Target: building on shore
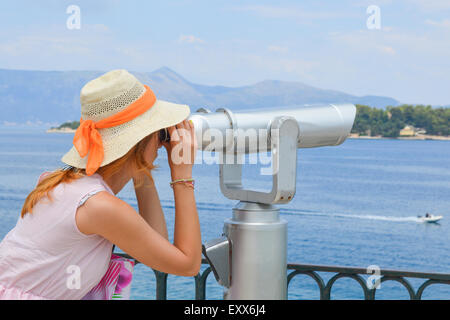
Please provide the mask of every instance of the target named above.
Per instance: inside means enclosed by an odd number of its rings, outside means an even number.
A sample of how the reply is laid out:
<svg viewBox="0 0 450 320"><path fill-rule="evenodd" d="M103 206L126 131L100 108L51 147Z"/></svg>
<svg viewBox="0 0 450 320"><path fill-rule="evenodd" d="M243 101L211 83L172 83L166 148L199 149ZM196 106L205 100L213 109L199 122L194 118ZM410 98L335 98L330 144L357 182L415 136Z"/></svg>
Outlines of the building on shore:
<svg viewBox="0 0 450 320"><path fill-rule="evenodd" d="M404 137L413 136L417 135L416 130L413 126L409 125L406 125L401 131L400 129L399 136Z"/></svg>

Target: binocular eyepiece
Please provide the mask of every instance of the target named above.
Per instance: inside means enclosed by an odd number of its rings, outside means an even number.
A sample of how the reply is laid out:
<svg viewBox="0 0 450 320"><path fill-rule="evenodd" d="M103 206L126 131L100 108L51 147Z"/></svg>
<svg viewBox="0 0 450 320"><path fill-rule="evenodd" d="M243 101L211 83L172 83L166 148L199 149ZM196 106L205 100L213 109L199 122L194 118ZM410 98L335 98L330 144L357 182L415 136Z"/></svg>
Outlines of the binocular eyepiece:
<svg viewBox="0 0 450 320"><path fill-rule="evenodd" d="M168 131L167 128L164 128L159 131L159 139L162 143L165 142L170 142L170 136Z"/></svg>

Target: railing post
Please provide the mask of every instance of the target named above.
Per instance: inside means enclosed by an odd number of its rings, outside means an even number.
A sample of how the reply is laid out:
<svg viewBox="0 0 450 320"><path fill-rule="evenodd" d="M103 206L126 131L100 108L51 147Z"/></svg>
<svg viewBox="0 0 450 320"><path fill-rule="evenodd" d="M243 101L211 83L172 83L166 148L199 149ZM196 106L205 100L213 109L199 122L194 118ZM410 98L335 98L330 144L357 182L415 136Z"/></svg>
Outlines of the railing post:
<svg viewBox="0 0 450 320"><path fill-rule="evenodd" d="M154 269L151 269L154 271L156 280L156 300L167 300L167 280L168 274L159 271Z"/></svg>
<svg viewBox="0 0 450 320"><path fill-rule="evenodd" d="M195 299L198 300L205 300L206 296L206 284L207 278L209 274L212 270L211 267L207 267L200 275L200 273L195 276Z"/></svg>

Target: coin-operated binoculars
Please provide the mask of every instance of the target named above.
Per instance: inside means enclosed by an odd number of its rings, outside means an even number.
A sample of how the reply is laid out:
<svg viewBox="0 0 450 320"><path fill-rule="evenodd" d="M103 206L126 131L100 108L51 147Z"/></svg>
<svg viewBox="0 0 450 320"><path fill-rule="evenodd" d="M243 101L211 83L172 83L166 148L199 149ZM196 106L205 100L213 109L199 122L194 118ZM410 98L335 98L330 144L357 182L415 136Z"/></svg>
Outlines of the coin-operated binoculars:
<svg viewBox="0 0 450 320"><path fill-rule="evenodd" d="M340 145L345 141L353 126L356 110L353 104L331 104L259 111L234 113L224 107L213 112L203 108L192 114L189 119L193 120L200 149L218 152L220 156L220 189L227 198L239 201L232 210L232 218L225 220L222 237L208 241L203 246L203 253L210 264L216 280L224 287L224 299L287 299L287 222L279 218L279 209L273 205L287 203L295 196L296 184L297 148L307 148ZM272 187L270 192L244 189L242 182L242 158L245 154L263 152L271 151L271 165Z"/></svg>

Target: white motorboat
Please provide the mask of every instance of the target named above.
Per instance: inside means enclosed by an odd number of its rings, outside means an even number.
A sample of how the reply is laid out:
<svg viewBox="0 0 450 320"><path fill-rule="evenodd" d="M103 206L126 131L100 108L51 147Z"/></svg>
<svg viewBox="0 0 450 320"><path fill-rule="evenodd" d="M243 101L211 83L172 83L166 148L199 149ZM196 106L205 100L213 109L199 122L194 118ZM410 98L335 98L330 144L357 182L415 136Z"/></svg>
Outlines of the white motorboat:
<svg viewBox="0 0 450 320"><path fill-rule="evenodd" d="M421 222L425 222L432 223L437 222L443 218L443 216L437 216L430 214L427 213L425 216L418 216L418 218Z"/></svg>

